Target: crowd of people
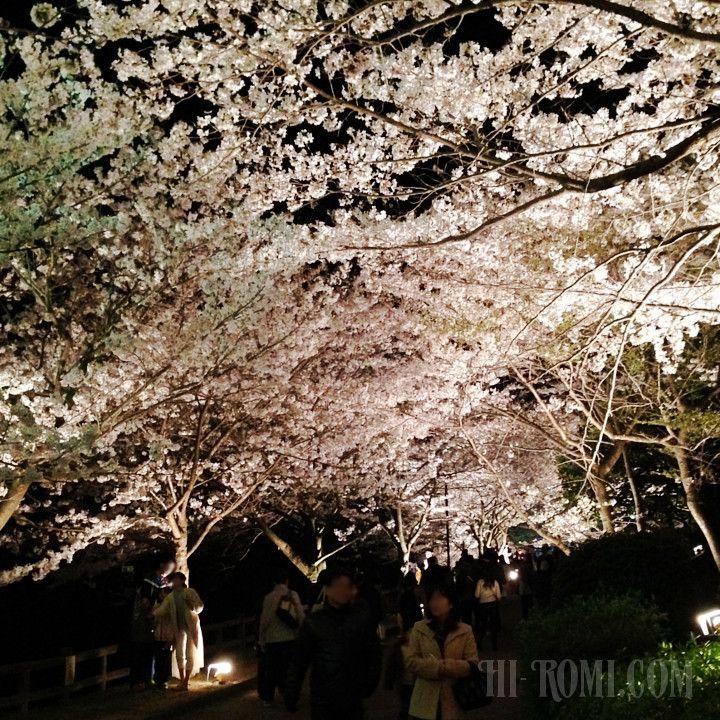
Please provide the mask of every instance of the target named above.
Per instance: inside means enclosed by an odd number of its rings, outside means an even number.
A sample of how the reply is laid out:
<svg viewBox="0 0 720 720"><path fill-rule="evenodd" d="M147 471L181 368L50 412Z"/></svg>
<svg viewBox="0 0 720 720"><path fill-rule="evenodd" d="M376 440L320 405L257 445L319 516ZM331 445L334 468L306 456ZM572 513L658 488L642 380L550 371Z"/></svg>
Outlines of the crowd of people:
<svg viewBox="0 0 720 720"><path fill-rule="evenodd" d="M394 608L388 608L375 578L368 573L360 583L349 569L337 568L322 572L314 602L305 606L297 592L291 589L287 570L277 572L272 590L264 597L258 623L258 696L268 706L280 695L288 712L296 710L305 677L309 672L311 720L362 720L364 700L372 694L380 681L382 661L381 644L388 609L396 611L400 633L386 657L385 686L397 692L400 720L461 720L465 715L457 700L454 686L475 671L486 636L492 649L497 651L501 628L500 600L506 594L519 594L525 616L536 600L541 601L554 562L551 550L502 556L490 550L475 559L465 550L453 569L441 565L433 555L405 573L394 596ZM171 561L162 561L153 575L145 579L136 596L133 619L132 687L166 687L171 674L179 679L179 689L188 689L189 680L203 665L203 650L199 616L204 604Z"/></svg>

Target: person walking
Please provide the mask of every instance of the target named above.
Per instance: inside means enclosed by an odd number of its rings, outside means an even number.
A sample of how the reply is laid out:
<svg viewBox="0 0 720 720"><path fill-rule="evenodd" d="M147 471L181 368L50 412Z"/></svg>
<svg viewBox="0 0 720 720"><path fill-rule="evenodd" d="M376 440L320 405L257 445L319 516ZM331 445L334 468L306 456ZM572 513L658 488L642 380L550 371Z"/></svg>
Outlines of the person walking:
<svg viewBox="0 0 720 720"><path fill-rule="evenodd" d="M203 609L203 603L196 591L187 587L187 578L182 572L176 572L171 576L172 590L153 613L157 621L166 625L172 633L174 639L173 643L175 651L176 675L180 680L180 690L189 690L189 679L201 670L204 664L204 656L202 635L199 618L199 614Z"/></svg>
<svg viewBox="0 0 720 720"><path fill-rule="evenodd" d="M350 571L335 569L325 575L325 592L323 605L307 617L299 632L286 683L285 702L288 711L296 710L305 674L310 669L311 720L362 720L364 713L363 701L373 693L379 681L381 669L381 653L378 635L367 612L353 603L356 593L354 577Z"/></svg>
<svg viewBox="0 0 720 720"><path fill-rule="evenodd" d="M384 600L377 571L373 565L367 567L361 578L356 601L358 605L362 605L368 613L371 621L375 627L380 638L383 639L385 634L384 617Z"/></svg>
<svg viewBox="0 0 720 720"><path fill-rule="evenodd" d="M400 592L398 600L398 615L401 632L399 636L393 643L387 657L384 676L384 685L386 690L396 690L399 702L398 720L408 720L410 700L414 686L415 676L407 669L407 659L409 651L409 639L411 630L415 623L423 619L423 615L418 597L419 591L417 579L414 572L407 572L403 577L400 584Z"/></svg>
<svg viewBox="0 0 720 720"><path fill-rule="evenodd" d="M534 573L532 563L529 559L523 559L522 563L519 567L519 580L518 589L521 602L522 618L527 619L534 604Z"/></svg>
<svg viewBox="0 0 720 720"><path fill-rule="evenodd" d="M274 587L264 598L259 623L259 644L261 655L262 672L258 675L258 695L265 705L270 705L274 698L276 689L284 693L288 669L298 631L305 617L304 609L297 593L289 589L289 574L285 571L280 571L276 576Z"/></svg>
<svg viewBox="0 0 720 720"><path fill-rule="evenodd" d="M498 650L498 638L500 630L500 616L499 603L501 596L500 586L491 570L486 570L477 582L475 590L476 606L477 641L480 647L489 628L492 650Z"/></svg>
<svg viewBox="0 0 720 720"><path fill-rule="evenodd" d="M478 653L472 629L469 625L459 621L459 606L453 587L439 586L430 591L428 602L429 618L416 623L410 634L406 666L416 677L409 708L410 717L422 720L462 720L467 716L455 699L452 685L460 678L470 677L473 665L479 662Z"/></svg>
<svg viewBox="0 0 720 720"><path fill-rule="evenodd" d="M466 548L462 547L461 555L454 568L455 585L459 599L460 605L459 611L461 620L467 624L471 625L473 613L475 582L475 564L474 559Z"/></svg>
<svg viewBox="0 0 720 720"><path fill-rule="evenodd" d="M387 657L384 676L384 689L397 692L399 706L397 720L408 720L410 703L415 681L415 675L407 668L407 661L409 654L409 638L410 632L405 627L392 644Z"/></svg>
<svg viewBox="0 0 720 720"><path fill-rule="evenodd" d="M420 593L417 580L414 573L408 572L403 577L400 584L400 591L398 599L398 614L403 632L409 632L416 622L423 618L421 604L419 598Z"/></svg>

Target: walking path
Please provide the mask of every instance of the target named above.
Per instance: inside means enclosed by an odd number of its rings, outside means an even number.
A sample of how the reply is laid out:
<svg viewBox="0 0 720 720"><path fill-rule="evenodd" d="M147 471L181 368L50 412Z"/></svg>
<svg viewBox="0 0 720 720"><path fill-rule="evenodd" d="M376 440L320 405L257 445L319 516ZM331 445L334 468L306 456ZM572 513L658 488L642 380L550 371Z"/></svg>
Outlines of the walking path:
<svg viewBox="0 0 720 720"><path fill-rule="evenodd" d="M294 714L286 713L279 698L273 707L263 707L259 700L254 686L249 686L236 694L221 698L209 705L185 713L181 712L175 715L176 720L267 720L306 720L310 717L307 696L303 697L298 712ZM519 618L519 604L515 598L509 598L503 604L502 618L503 630L499 650L495 652L487 649L487 643L480 653L482 659L501 661L508 661L516 659L512 631ZM474 714L480 720L523 720L521 701L518 697L509 697L509 673L506 669L505 678L505 697L495 697L490 705ZM366 717L370 720L396 720L398 709L396 694L383 690L381 686L368 702Z"/></svg>
<svg viewBox="0 0 720 720"><path fill-rule="evenodd" d="M194 681L190 693L147 691L133 694L126 685L110 688L105 693L95 692L50 706L36 707L25 717L29 720L255 720L309 720L308 698L304 695L297 713L291 715L285 711L279 698L273 707L263 707L257 696L254 679L255 669L253 658L224 654L223 658L231 659L235 668L234 674L224 687L212 682ZM512 632L520 616L518 598L507 598L502 605L503 631L498 652L487 649L487 641L479 652L483 660L505 661L505 682L504 697L495 697L490 705L476 713L477 720L524 720L520 699L511 696L509 666L507 662L517 659ZM383 689L382 685L367 703L367 720L396 720L398 707L395 693ZM19 717L0 713L0 718Z"/></svg>

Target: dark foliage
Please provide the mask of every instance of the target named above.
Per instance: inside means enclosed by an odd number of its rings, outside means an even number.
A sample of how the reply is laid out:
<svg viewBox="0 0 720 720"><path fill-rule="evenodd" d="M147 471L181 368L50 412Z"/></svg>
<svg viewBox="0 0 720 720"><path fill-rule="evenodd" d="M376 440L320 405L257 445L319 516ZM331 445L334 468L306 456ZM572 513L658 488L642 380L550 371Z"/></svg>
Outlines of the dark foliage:
<svg viewBox="0 0 720 720"><path fill-rule="evenodd" d="M703 569L704 559L695 559L692 551L693 539L686 534L672 530L659 530L651 533L617 533L584 543L558 567L553 586L553 605L557 608L574 596L590 596L605 592L623 593L636 592L647 601L654 602L665 615L672 635L677 637L684 636L691 630L697 607L714 588L708 586Z"/></svg>

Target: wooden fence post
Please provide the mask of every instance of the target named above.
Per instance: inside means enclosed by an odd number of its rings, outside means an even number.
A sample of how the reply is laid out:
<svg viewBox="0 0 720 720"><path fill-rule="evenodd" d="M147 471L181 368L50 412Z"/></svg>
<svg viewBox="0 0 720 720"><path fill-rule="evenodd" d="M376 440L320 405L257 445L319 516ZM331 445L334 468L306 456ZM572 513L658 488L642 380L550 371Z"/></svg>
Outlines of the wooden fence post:
<svg viewBox="0 0 720 720"><path fill-rule="evenodd" d="M29 709L30 680L31 672L29 668L22 673L20 686L21 712L24 715L28 713Z"/></svg>
<svg viewBox="0 0 720 720"><path fill-rule="evenodd" d="M64 685L68 692L75 682L76 672L76 655L65 655L65 672Z"/></svg>
<svg viewBox="0 0 720 720"><path fill-rule="evenodd" d="M106 690L107 682L107 655L103 655L101 658L101 690L104 691Z"/></svg>
<svg viewBox="0 0 720 720"><path fill-rule="evenodd" d="M10 695L0 695L0 713L5 707L19 708L19 714L28 715L30 703L56 697L68 697L75 691L99 685L104 692L108 683L129 675L127 667L108 671L108 657L118 652L118 646L109 646L76 653L70 648L61 649L56 656L44 660L30 661L0 666L0 679L9 676L17 679L17 693ZM244 652L253 643L257 618L242 616L237 619L207 626L208 633L218 633L218 650L226 644L239 644ZM77 664L96 660L100 659L101 670L99 674L89 677L86 672L81 674L82 679L78 680L77 673ZM41 670L52 670L53 679L48 687L48 678L42 679L36 678L40 687L32 688L32 673ZM64 679L61 685L58 676L61 668L64 668ZM229 632L228 628L235 629L239 627L239 637L233 632Z"/></svg>

